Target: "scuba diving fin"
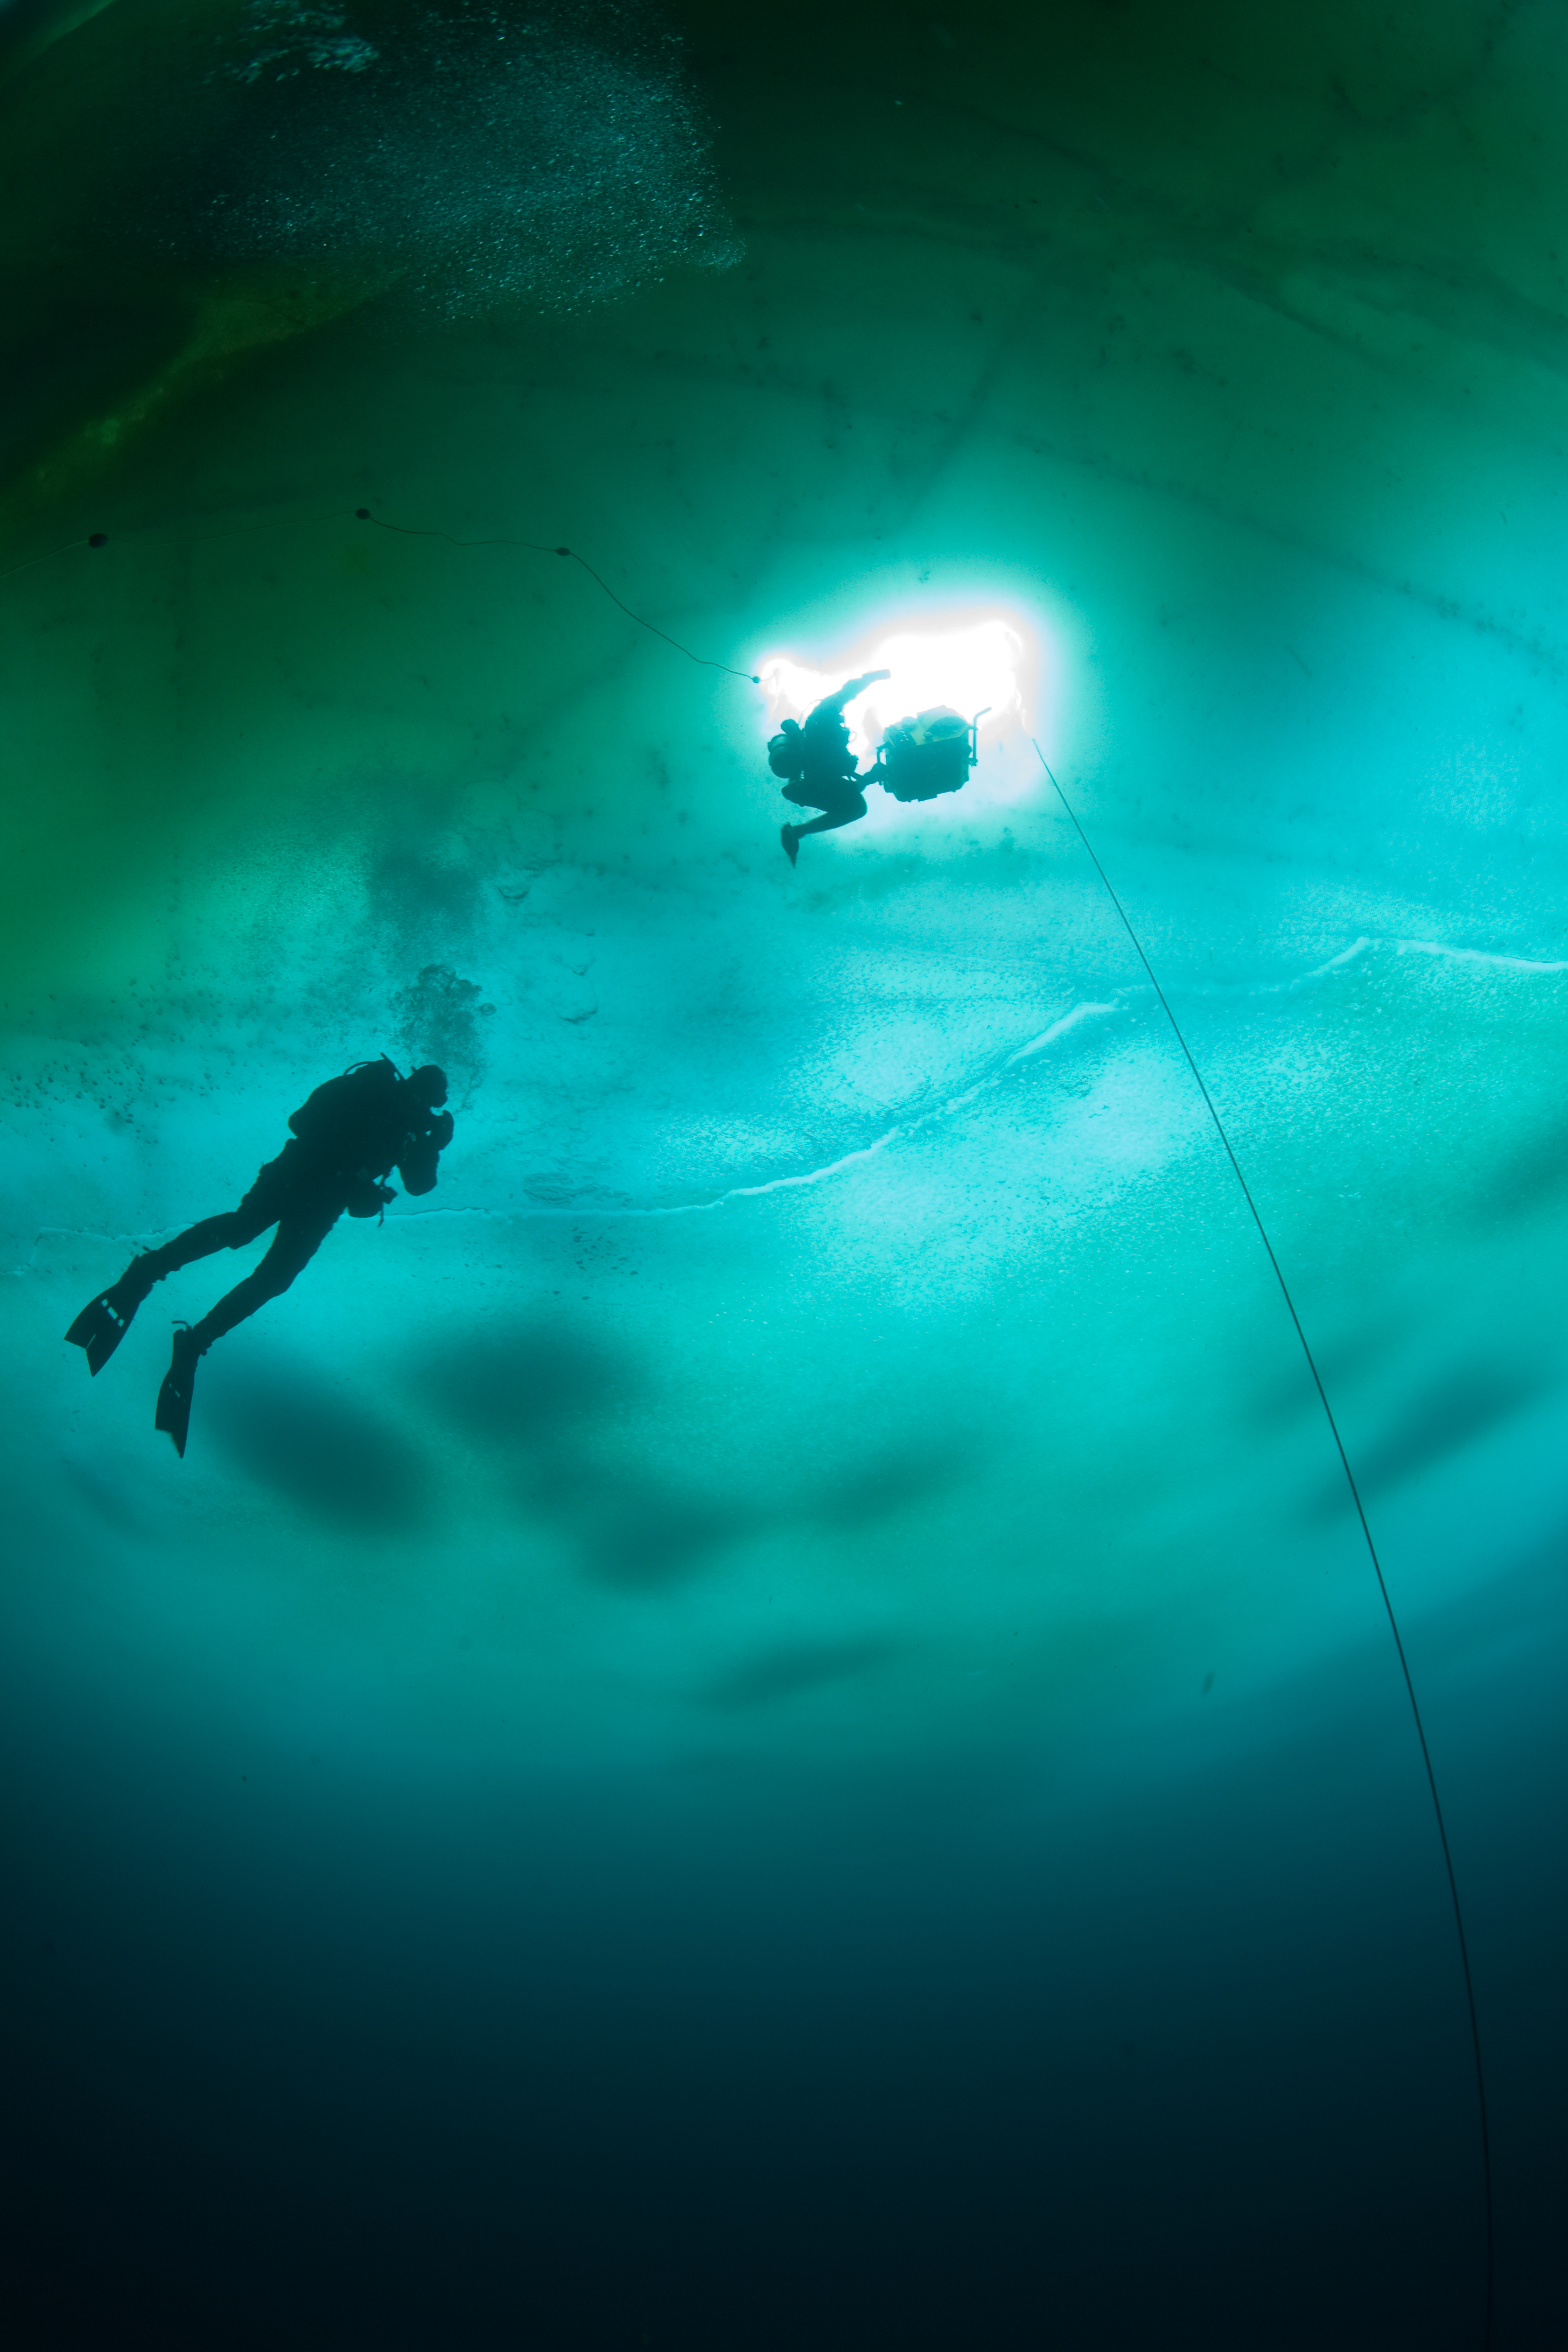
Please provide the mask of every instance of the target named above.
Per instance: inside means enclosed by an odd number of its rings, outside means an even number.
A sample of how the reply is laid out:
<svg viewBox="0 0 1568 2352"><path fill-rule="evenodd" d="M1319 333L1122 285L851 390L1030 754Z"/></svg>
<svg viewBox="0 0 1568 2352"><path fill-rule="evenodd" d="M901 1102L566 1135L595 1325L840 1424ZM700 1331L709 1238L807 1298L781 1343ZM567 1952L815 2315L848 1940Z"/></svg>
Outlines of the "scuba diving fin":
<svg viewBox="0 0 1568 2352"><path fill-rule="evenodd" d="M116 1284L90 1302L75 1319L65 1336L68 1342L82 1348L87 1355L89 1372L94 1378L108 1361L125 1335L138 1308L159 1276L152 1267L151 1253L137 1258Z"/></svg>
<svg viewBox="0 0 1568 2352"><path fill-rule="evenodd" d="M170 1435L181 1459L185 1450L196 1363L203 1352L193 1328L182 1324L175 1330L171 1366L161 1386L155 1414L155 1428Z"/></svg>

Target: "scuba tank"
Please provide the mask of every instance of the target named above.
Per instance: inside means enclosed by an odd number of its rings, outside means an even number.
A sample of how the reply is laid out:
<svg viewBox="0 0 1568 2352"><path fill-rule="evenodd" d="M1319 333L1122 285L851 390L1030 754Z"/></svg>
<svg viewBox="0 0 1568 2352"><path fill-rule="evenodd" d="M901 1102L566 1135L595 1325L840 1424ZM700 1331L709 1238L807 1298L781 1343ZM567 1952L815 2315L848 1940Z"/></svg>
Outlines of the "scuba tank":
<svg viewBox="0 0 1568 2352"><path fill-rule="evenodd" d="M786 721L784 730L770 740L767 748L769 765L775 775L786 781L800 775L805 764L805 747L801 730L795 722Z"/></svg>

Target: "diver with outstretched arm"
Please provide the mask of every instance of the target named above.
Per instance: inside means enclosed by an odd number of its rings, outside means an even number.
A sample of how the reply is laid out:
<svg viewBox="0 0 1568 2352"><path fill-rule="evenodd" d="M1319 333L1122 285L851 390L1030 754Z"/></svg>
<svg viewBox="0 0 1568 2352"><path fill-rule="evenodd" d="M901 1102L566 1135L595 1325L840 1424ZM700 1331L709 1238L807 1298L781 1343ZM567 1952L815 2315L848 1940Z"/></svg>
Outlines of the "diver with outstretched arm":
<svg viewBox="0 0 1568 2352"><path fill-rule="evenodd" d="M444 1072L425 1065L405 1079L385 1056L323 1083L289 1119L293 1139L265 1166L236 1210L200 1222L162 1247L140 1254L118 1282L83 1308L65 1337L85 1351L94 1377L113 1353L154 1284L185 1265L226 1248L240 1248L276 1224L273 1242L256 1267L195 1324L176 1328L171 1367L160 1390L155 1423L184 1453L196 1363L215 1340L289 1287L343 1213L362 1218L378 1215L396 1193L383 1181L395 1167L409 1195L426 1194L436 1187L437 1158L455 1132Z"/></svg>
<svg viewBox="0 0 1568 2352"><path fill-rule="evenodd" d="M864 674L822 699L810 710L803 725L788 719L768 747L773 772L784 776L784 795L795 803L824 812L812 822L798 825L786 823L781 829L781 843L792 866L796 863L799 840L808 835L838 829L868 814L862 785L874 772L863 778L848 746L849 730L843 717L844 706L872 684L891 676L884 669Z"/></svg>

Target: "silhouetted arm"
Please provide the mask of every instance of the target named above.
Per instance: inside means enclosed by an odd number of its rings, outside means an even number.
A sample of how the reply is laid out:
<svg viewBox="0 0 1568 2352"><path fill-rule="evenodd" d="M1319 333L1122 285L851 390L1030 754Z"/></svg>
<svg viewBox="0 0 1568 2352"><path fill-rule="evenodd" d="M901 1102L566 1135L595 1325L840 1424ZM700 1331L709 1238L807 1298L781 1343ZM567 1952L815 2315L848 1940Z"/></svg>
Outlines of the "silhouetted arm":
<svg viewBox="0 0 1568 2352"><path fill-rule="evenodd" d="M868 673L849 681L834 694L822 698L813 709L806 722L807 726L831 713L841 717L846 704L857 697L871 684L890 677L890 671L882 669Z"/></svg>

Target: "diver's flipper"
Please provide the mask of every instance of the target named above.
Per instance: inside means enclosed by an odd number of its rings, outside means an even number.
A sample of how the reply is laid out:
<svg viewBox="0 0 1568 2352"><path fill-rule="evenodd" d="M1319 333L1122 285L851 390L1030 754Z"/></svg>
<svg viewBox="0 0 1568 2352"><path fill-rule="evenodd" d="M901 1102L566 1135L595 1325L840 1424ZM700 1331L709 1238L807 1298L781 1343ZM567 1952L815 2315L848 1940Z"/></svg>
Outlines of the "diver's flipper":
<svg viewBox="0 0 1568 2352"><path fill-rule="evenodd" d="M179 1454L183 1459L187 1438L195 1367L202 1352L192 1328L181 1326L175 1332L171 1367L161 1386L155 1415L155 1428L170 1435Z"/></svg>
<svg viewBox="0 0 1568 2352"><path fill-rule="evenodd" d="M781 844L793 868L796 865L798 854L798 836L795 827L786 823L781 829Z"/></svg>
<svg viewBox="0 0 1568 2352"><path fill-rule="evenodd" d="M65 1336L68 1342L86 1350L89 1372L95 1377L115 1350L129 1326L129 1318L121 1318L115 1314L106 1293L94 1299L75 1319Z"/></svg>
<svg viewBox="0 0 1568 2352"><path fill-rule="evenodd" d="M89 1373L95 1377L110 1358L129 1328L135 1313L151 1289L155 1275L139 1271L146 1261L138 1259L117 1284L93 1300L75 1319L65 1336L68 1342L81 1347L87 1354Z"/></svg>

